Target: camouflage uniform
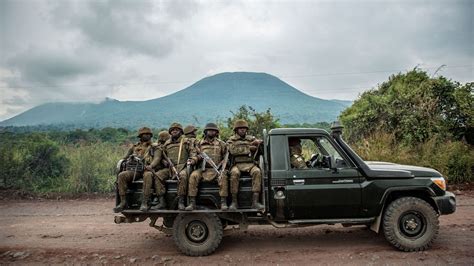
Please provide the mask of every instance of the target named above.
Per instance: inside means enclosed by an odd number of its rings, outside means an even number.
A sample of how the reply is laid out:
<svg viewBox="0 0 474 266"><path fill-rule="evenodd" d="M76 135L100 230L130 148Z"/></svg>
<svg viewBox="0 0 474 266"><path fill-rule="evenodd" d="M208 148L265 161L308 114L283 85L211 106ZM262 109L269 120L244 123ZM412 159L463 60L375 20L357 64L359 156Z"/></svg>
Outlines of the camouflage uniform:
<svg viewBox="0 0 474 266"><path fill-rule="evenodd" d="M119 212L125 208L126 204L126 193L128 188L129 182L130 184L135 176L135 180L142 178L142 173L133 171L124 171L119 173L117 179L117 186L119 194L121 200L121 204L114 209L115 212ZM151 140L145 142L141 141L134 144L130 147L123 159L128 160L130 156L134 155L144 160L145 166L151 162L151 158L150 152L152 148L152 144ZM150 134L152 137L152 130L146 127L142 127L138 133L138 137L140 137L144 134Z"/></svg>
<svg viewBox="0 0 474 266"><path fill-rule="evenodd" d="M197 129L196 127L192 125L189 125L184 128L183 132L186 138L188 138L192 145L196 146L198 142L196 134Z"/></svg>
<svg viewBox="0 0 474 266"><path fill-rule="evenodd" d="M289 145L290 153L290 160L291 166L292 168L301 169L306 169L308 168L305 161L303 156L302 155L302 148L299 139L295 139L297 140L290 140L290 147Z"/></svg>
<svg viewBox="0 0 474 266"><path fill-rule="evenodd" d="M186 210L193 210L195 206L195 198L198 193L198 185L201 180L208 182L214 181L218 178L218 174L211 165L202 160L204 167L200 167L192 172L189 182L188 195L191 201ZM197 143L196 148L197 152L205 152L219 168L227 152L227 146L225 142L216 137L212 138L206 136L205 138ZM226 199L228 195L228 179L227 174L223 174L221 178L218 182L219 188L219 194L221 198L221 209L227 210L227 206ZM211 130L219 131L217 127L214 123L208 123L206 126L204 131ZM223 169L225 169L224 165Z"/></svg>
<svg viewBox="0 0 474 266"><path fill-rule="evenodd" d="M254 154L251 149L256 149L257 148L253 143L257 140L254 136L246 135L242 137L236 133L234 136L230 137L227 143L228 145L229 151L233 159L233 165L230 171L230 186L232 197L231 209L235 209L237 204L237 196L239 189L239 179L242 172L248 172L252 178L252 191L254 195L253 200L253 206L257 206L260 210L261 206L258 202L259 195L261 191L262 174L260 169L254 160L253 156ZM248 128L248 123L244 120L236 120L234 127L235 133L238 128Z"/></svg>
<svg viewBox="0 0 474 266"><path fill-rule="evenodd" d="M173 164L178 172L180 179L177 193L180 199L179 205L181 206L187 191L188 181L188 177L186 171L186 163L189 158L195 162L197 161L196 152L194 146L190 140L184 136L182 134L178 139L174 140L170 138L163 144L161 153L156 153L152 163L161 161L165 153ZM165 184L165 180L169 179L174 177L170 167L157 171L155 177L155 185L156 193L160 198L163 197L166 192ZM170 128L169 133L174 128L179 128L182 132L182 126L177 123L173 123Z"/></svg>

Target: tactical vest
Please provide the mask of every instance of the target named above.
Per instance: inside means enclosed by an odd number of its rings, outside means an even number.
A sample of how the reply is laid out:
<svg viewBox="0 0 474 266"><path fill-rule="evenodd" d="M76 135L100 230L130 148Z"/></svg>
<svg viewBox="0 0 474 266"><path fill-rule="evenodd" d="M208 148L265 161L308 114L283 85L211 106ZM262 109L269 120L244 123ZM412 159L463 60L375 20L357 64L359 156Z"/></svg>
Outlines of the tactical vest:
<svg viewBox="0 0 474 266"><path fill-rule="evenodd" d="M229 151L230 153L233 157L235 163L246 163L253 162L253 159L252 154L250 149L251 143L255 138L247 135L244 139L243 139L237 136L235 136L231 138L231 142L229 145Z"/></svg>
<svg viewBox="0 0 474 266"><path fill-rule="evenodd" d="M186 162L189 156L189 146L188 139L184 137L180 137L175 143L170 140L165 143L164 148L169 158L175 166L176 165L178 164L178 160L179 151L181 143L182 141L181 156L179 162L179 164L182 164Z"/></svg>
<svg viewBox="0 0 474 266"><path fill-rule="evenodd" d="M222 152L223 154L224 145L221 141L216 139L212 141L212 143L202 140L199 144L199 145L201 152L205 152L212 160L216 164L218 165L223 159ZM212 167L208 164L206 164L206 169Z"/></svg>
<svg viewBox="0 0 474 266"><path fill-rule="evenodd" d="M148 152L150 147L151 147L151 143L148 142L142 143L139 142L135 144L133 148L133 154L141 158L143 158L146 156Z"/></svg>

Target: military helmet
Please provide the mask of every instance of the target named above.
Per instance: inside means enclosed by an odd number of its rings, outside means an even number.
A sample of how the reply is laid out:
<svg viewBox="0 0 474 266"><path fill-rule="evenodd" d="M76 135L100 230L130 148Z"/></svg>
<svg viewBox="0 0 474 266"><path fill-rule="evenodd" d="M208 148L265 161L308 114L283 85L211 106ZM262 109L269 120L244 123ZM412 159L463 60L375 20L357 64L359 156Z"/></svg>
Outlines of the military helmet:
<svg viewBox="0 0 474 266"><path fill-rule="evenodd" d="M153 136L153 134L150 128L147 127L143 127L139 129L138 132L138 137L139 137L143 134L149 134Z"/></svg>
<svg viewBox="0 0 474 266"><path fill-rule="evenodd" d="M170 138L170 134L166 131L162 131L160 132L159 132L158 136L159 140L168 140L166 139Z"/></svg>
<svg viewBox="0 0 474 266"><path fill-rule="evenodd" d="M168 133L171 133L171 131L173 128L177 128L181 130L183 133L183 128L181 124L176 122L175 122L171 124L169 128Z"/></svg>
<svg viewBox="0 0 474 266"><path fill-rule="evenodd" d="M204 129L204 134L206 131L207 130L217 130L215 131L219 132L219 130L216 124L214 123L207 123Z"/></svg>
<svg viewBox="0 0 474 266"><path fill-rule="evenodd" d="M233 126L234 131L239 128L247 128L248 130L248 125L247 121L246 121L243 119L239 119L234 122L234 128Z"/></svg>
<svg viewBox="0 0 474 266"><path fill-rule="evenodd" d="M197 129L196 127L192 125L189 125L185 127L184 130L184 134L186 135L194 132L198 130Z"/></svg>

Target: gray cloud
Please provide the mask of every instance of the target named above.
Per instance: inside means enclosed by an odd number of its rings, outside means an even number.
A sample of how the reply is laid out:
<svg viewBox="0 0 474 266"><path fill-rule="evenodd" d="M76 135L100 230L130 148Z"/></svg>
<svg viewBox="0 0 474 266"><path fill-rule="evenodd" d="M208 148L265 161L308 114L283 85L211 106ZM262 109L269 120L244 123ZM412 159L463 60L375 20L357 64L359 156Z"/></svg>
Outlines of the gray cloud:
<svg viewBox="0 0 474 266"><path fill-rule="evenodd" d="M61 51L49 51L32 48L10 58L7 62L11 69L20 73L21 81L18 83L23 84L33 82L32 86L37 85L55 85L59 82L71 82L83 75L88 75L97 74L105 68L102 62L96 59L85 57L79 54L62 54ZM15 78L6 80L11 84L15 82Z"/></svg>
<svg viewBox="0 0 474 266"><path fill-rule="evenodd" d="M105 1L84 1L76 2L72 9L70 2L60 2L55 8L53 12L53 19L62 25L68 27L72 30L77 30L90 42L92 46L100 46L106 49L118 49L122 52L133 54L141 54L159 57L169 54L180 37L178 32L171 27L174 19L179 18L188 12L183 12L183 8L178 5L176 10L165 6L155 5L153 1L148 1L109 0ZM162 10L172 10L172 16L168 16Z"/></svg>
<svg viewBox="0 0 474 266"><path fill-rule="evenodd" d="M453 79L464 82L473 80L473 1L338 1L334 2L320 1L285 2L265 1L202 2L190 1L110 1L11 1L0 1L0 28L1 32L0 85L0 121L38 104L51 101L97 101L107 96L124 100L136 100L160 97L182 88L205 76L224 71L254 71L275 74L307 94L323 98L355 99L360 92L386 80L390 74L411 69L418 65L431 73L442 64L449 65L439 73Z"/></svg>

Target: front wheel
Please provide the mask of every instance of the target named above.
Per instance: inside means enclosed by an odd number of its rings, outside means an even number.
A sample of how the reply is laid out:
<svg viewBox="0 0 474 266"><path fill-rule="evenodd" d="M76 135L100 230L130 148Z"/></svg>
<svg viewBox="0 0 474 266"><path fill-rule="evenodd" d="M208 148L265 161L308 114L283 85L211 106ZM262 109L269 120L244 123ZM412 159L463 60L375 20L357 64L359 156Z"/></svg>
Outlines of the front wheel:
<svg viewBox="0 0 474 266"><path fill-rule="evenodd" d="M383 221L383 229L385 237L393 246L403 251L421 251L429 248L437 236L439 229L438 215L431 205L419 198L411 197L403 197L392 202L387 208L384 214Z"/></svg>
<svg viewBox="0 0 474 266"><path fill-rule="evenodd" d="M223 234L223 227L220 219L217 215L210 213L207 214L203 213L193 213L189 214L179 214L176 218L173 225L173 238L176 245L181 252L190 256L205 256L214 252L221 242Z"/></svg>

